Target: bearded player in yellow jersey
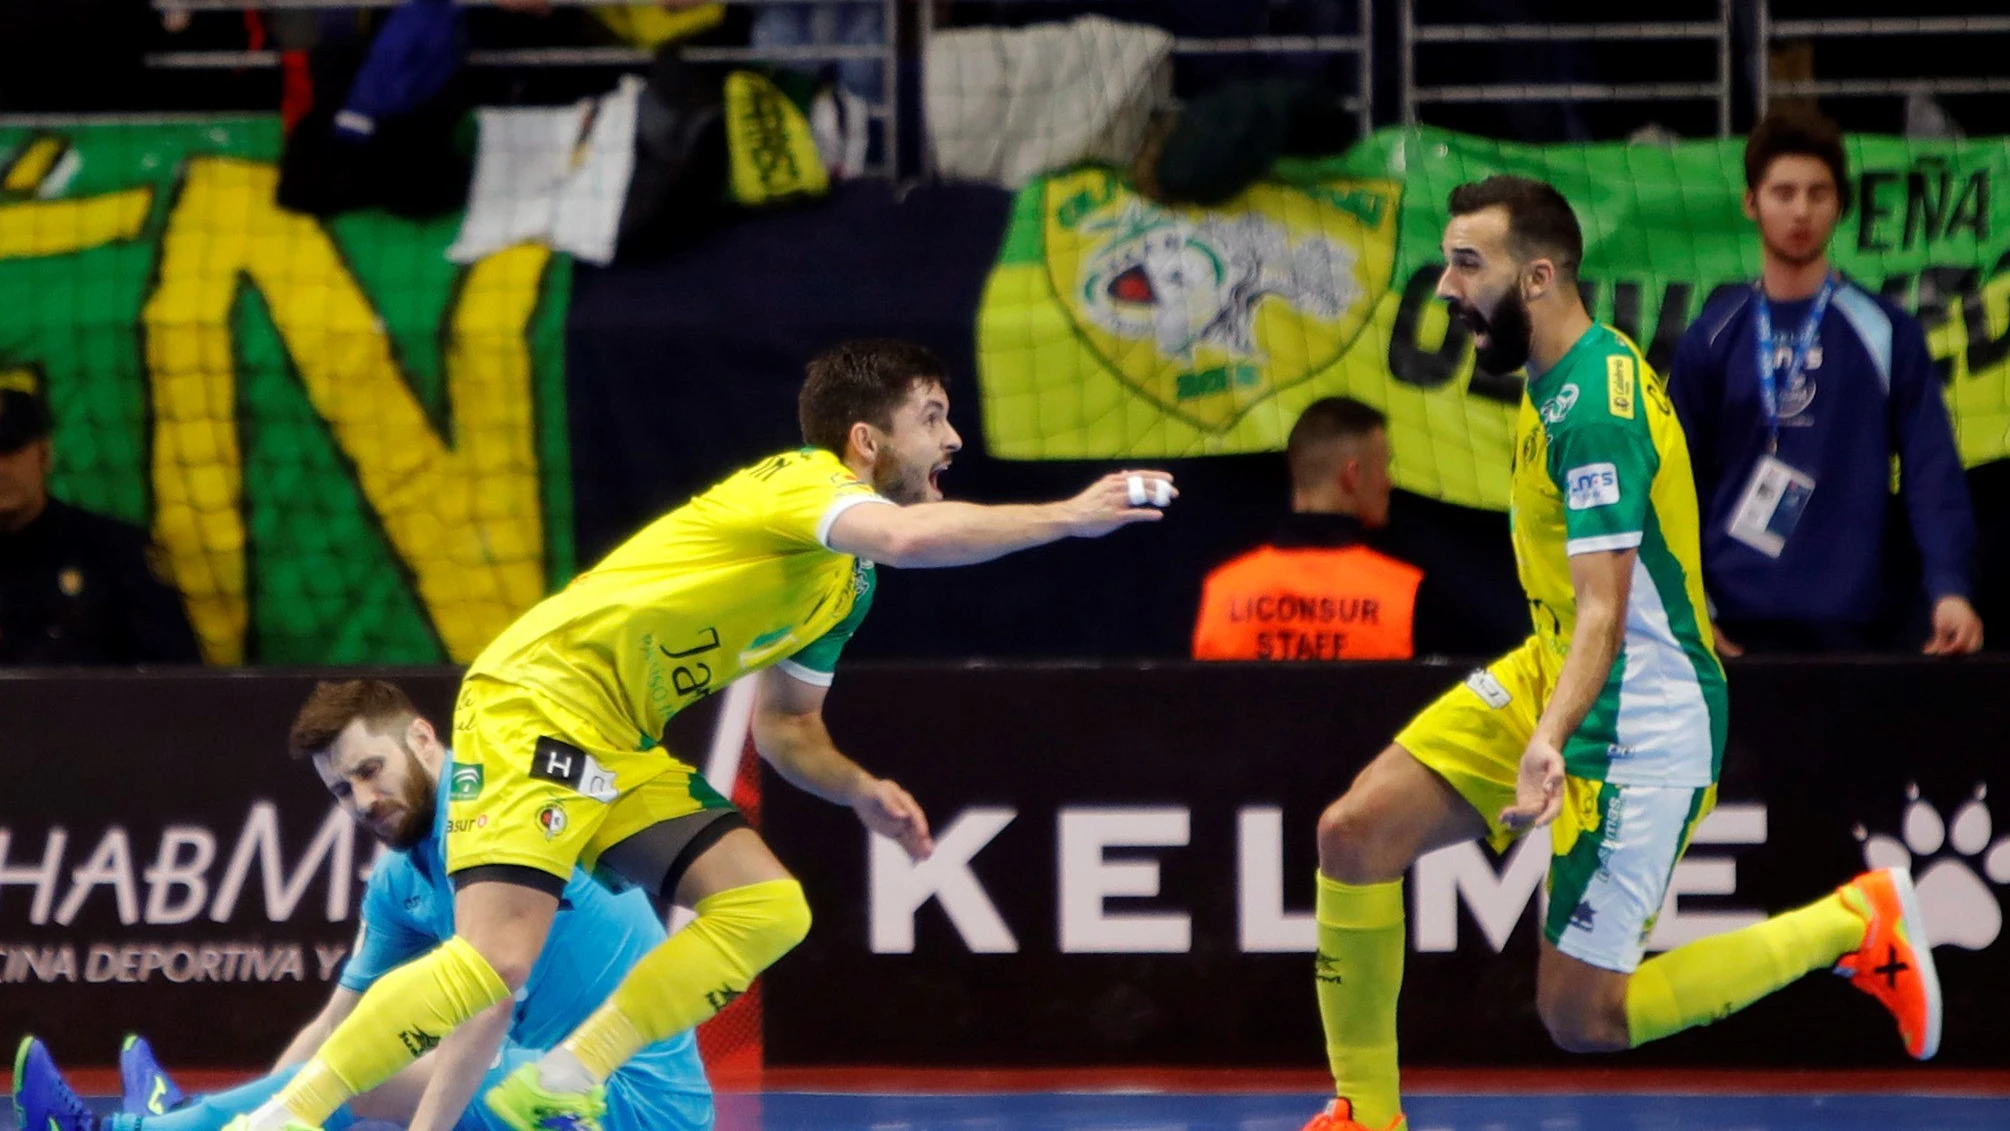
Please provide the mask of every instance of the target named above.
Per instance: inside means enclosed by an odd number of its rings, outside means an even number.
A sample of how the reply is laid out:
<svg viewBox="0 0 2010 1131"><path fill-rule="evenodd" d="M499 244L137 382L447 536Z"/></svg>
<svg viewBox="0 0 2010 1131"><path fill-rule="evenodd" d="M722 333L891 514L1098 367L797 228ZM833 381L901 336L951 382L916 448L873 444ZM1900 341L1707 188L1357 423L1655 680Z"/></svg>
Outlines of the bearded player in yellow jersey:
<svg viewBox="0 0 2010 1131"><path fill-rule="evenodd" d="M836 750L820 716L835 660L870 605L876 568L968 565L1072 536L1098 537L1130 523L1156 520L1174 493L1163 472L1116 472L1069 500L1043 505L983 506L943 501L937 479L959 449L937 358L915 345L881 341L847 343L812 361L798 400L805 447L759 461L662 517L506 630L470 666L455 711L445 864L455 884L455 937L376 983L285 1090L233 1125L238 1131L317 1127L346 1099L374 1087L433 1046L487 1040L489 1027L461 1025L521 989L544 944L566 878L578 863L612 886L637 886L697 913L692 923L644 956L601 1007L558 1047L493 1088L485 1102L517 1131L597 1131L607 1077L639 1049L707 1020L806 935L811 915L800 886L726 800L658 741L673 714L746 674L759 680L752 726L757 751L794 785L855 811L862 823L922 859L933 849L924 812L898 784L871 775ZM439 1099L447 1123L470 1100L478 1072ZM462 1046L445 1061L486 1066L494 1050Z"/></svg>
<svg viewBox="0 0 2010 1131"><path fill-rule="evenodd" d="M1396 1020L1405 945L1402 875L1418 857L1441 846L1485 837L1499 850L1530 829L1552 825L1548 907L1539 944L1536 1008L1557 1045L1575 1052L1620 1051L1726 1016L1813 970L1832 966L1889 1008L1913 1057L1932 1057L1941 1032L1939 987L1909 876L1894 869L1864 874L1812 905L1642 961L1647 937L1691 832L1713 805L1726 732L1725 683L1703 602L1696 498L1686 445L1661 381L1622 333L1591 322L1577 290L1583 237L1567 201L1549 184L1498 175L1451 192L1439 294L1474 335L1478 366L1502 376L1527 366L1509 489L1512 539L1535 630L1526 642L1429 705L1321 816L1318 829L1316 989L1337 1096L1306 1131L1380 1131L1401 1127Z"/></svg>

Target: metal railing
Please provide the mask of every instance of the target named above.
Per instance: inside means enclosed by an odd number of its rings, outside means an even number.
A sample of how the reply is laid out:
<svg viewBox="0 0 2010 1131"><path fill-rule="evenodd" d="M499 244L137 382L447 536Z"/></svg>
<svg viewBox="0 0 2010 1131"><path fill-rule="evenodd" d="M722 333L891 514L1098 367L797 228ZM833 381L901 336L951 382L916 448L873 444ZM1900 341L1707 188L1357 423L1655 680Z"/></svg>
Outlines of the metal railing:
<svg viewBox="0 0 2010 1131"><path fill-rule="evenodd" d="M1913 95L1981 95L2010 93L2010 74L1977 76L1833 77L1775 80L1768 71L1772 49L1782 42L1898 39L1915 42L1927 36L2002 36L2002 58L2010 58L2010 15L1776 19L1774 0L1735 8L1731 0L1698 0L1715 13L1692 19L1629 22L1433 24L1417 19L1418 0L1397 0L1398 113L1403 123L1419 123L1429 107L1459 104L1704 102L1714 105L1717 133L1730 134L1733 114L1733 19L1751 20L1756 33L1745 47L1758 115L1779 98L1871 98ZM1600 82L1480 81L1426 85L1418 80L1420 53L1461 46L1559 43L1708 44L1714 48L1715 72L1665 81ZM901 30L902 0L879 0L884 28L881 44L682 48L682 57L698 62L835 63L870 59L880 62L879 102L866 108L880 139L867 173L891 177L900 151L903 53L925 87L926 49L903 52ZM1373 0L1356 0L1357 21L1351 34L1174 40L1177 57L1263 54L1344 56L1355 61L1355 81L1343 103L1365 133L1375 124ZM652 55L631 46L471 49L466 62L475 67L580 67L641 68ZM150 0L158 12L394 8L406 0ZM277 51L166 51L147 55L148 65L165 70L276 67ZM914 25L924 46L935 31L933 2L905 0L915 6ZM621 6L633 0L546 0L553 7ZM734 6L805 5L827 0L721 0ZM495 0L452 0L463 7L495 6ZM1148 16L1150 4L1140 2L1140 16ZM924 174L930 161L922 145Z"/></svg>
<svg viewBox="0 0 2010 1131"><path fill-rule="evenodd" d="M1373 0L1356 0L1357 18L1353 35L1308 35L1207 38L1183 37L1173 39L1172 51L1175 56L1194 57L1234 55L1320 55L1352 58L1355 62L1354 92L1342 100L1342 108L1355 115L1358 133L1364 136L1373 129ZM917 65L921 89L926 90L926 46L935 34L934 5L926 0L918 4L917 33L922 45ZM925 141L928 134L923 126L922 176L933 176L934 163ZM1024 0L1034 4L1041 0Z"/></svg>
<svg viewBox="0 0 2010 1131"><path fill-rule="evenodd" d="M1780 41L1902 37L1987 35L2010 36L2010 16L1945 16L1795 19L1777 20L1772 17L1773 0L1761 0L1757 9L1758 31L1753 73L1758 110L1762 116L1775 98L1830 97L1834 98L1903 97L1915 94L1962 95L2010 93L2010 76L1933 77L1924 75L1894 78L1849 77L1826 79L1773 80L1770 73L1771 48ZM2010 57L2010 37L2002 41L2000 57Z"/></svg>
<svg viewBox="0 0 2010 1131"><path fill-rule="evenodd" d="M1233 55L1267 54L1272 55L1323 55L1354 58L1356 62L1355 92L1342 100L1343 107L1356 115L1359 131L1364 135L1372 129L1372 2L1361 0L1357 5L1359 16L1355 34L1344 36L1262 36L1242 38L1175 38L1172 50L1176 56Z"/></svg>
<svg viewBox="0 0 2010 1131"><path fill-rule="evenodd" d="M1407 124L1418 124L1422 105L1456 103L1714 101L1719 135L1731 133L1732 52L1730 0L1717 0L1715 18L1664 22L1423 24L1416 19L1416 0L1404 0L1401 6L1400 41L1402 119ZM1640 42L1661 41L1713 42L1716 46L1716 75L1691 81L1610 83L1570 82L1491 82L1422 86L1417 79L1419 49L1427 46L1514 43L1599 42L1603 41Z"/></svg>

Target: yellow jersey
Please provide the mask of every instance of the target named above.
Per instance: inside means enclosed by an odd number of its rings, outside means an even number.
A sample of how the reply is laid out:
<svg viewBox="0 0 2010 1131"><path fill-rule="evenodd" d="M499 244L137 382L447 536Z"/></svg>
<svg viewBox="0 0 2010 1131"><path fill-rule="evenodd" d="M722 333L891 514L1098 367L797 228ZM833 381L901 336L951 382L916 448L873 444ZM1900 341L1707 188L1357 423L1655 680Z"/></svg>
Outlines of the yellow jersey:
<svg viewBox="0 0 2010 1131"><path fill-rule="evenodd" d="M829 529L838 516L856 504L889 503L827 450L806 448L773 456L740 471L646 526L590 570L522 615L477 657L467 674L532 689L592 723L609 739L646 749L659 743L665 725L678 711L747 673L779 663L807 682L827 684L838 653L869 607L875 577L872 565L828 547Z"/></svg>
<svg viewBox="0 0 2010 1131"><path fill-rule="evenodd" d="M1531 373L1520 408L1510 492L1510 522L1518 571L1530 604L1535 638L1560 667L1578 619L1568 559L1582 553L1635 549L1623 644L1596 704L1563 751L1570 774L1590 780L1702 787L1718 779L1727 715L1724 674L1714 648L1702 582L1698 508L1687 444L1663 384L1630 340L1610 327L1594 324L1547 372ZM1684 720L1702 715L1680 709L1694 704L1708 717L1708 726L1692 733ZM1685 731L1675 742L1665 732Z"/></svg>

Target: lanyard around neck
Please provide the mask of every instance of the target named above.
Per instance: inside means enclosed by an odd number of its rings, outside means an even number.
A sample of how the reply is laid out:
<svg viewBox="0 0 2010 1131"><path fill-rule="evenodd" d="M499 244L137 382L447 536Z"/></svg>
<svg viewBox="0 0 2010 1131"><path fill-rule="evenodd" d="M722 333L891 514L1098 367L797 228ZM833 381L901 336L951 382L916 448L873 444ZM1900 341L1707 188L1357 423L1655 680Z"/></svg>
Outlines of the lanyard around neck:
<svg viewBox="0 0 2010 1131"><path fill-rule="evenodd" d="M1777 454L1780 430L1779 389L1770 305L1762 282L1756 286L1756 318L1757 365L1761 406L1769 433L1769 453ZM1817 338L1820 323L1835 291L1835 277L1832 273L1826 276L1795 338L1786 372L1785 385L1790 388L1803 370L1813 344Z"/></svg>

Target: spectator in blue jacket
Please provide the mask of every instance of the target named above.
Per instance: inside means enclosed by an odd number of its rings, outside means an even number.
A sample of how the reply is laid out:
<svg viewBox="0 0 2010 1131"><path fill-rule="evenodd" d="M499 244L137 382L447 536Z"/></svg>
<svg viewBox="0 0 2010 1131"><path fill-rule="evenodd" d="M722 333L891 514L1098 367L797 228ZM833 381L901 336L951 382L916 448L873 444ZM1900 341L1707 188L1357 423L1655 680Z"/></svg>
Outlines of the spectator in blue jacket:
<svg viewBox="0 0 2010 1131"><path fill-rule="evenodd" d="M1850 200L1842 137L1833 123L1813 114L1779 113L1760 123L1745 146L1746 212L1756 223L1762 246L1762 277L1752 286L1716 296L1682 336L1668 385L1691 450L1702 517L1703 568L1724 651L1867 651L1887 648L1913 595L1893 590L1896 523L1887 524L1894 456L1900 469L1899 488L1932 612L1926 654L1967 654L1982 647L1983 626L1970 601L1975 533L1969 499L1942 394L1920 323L1890 302L1839 274L1829 263L1827 244Z"/></svg>

